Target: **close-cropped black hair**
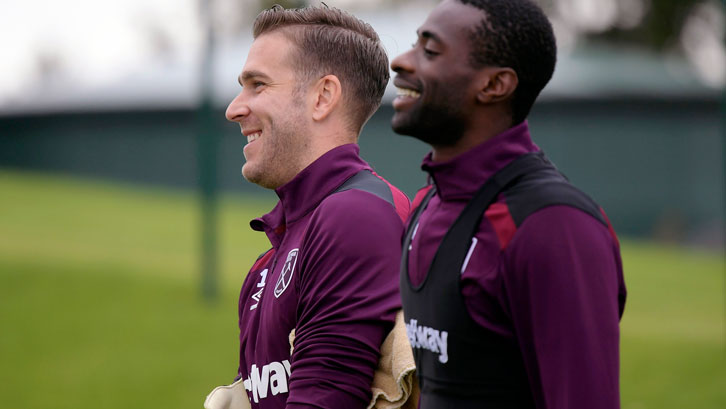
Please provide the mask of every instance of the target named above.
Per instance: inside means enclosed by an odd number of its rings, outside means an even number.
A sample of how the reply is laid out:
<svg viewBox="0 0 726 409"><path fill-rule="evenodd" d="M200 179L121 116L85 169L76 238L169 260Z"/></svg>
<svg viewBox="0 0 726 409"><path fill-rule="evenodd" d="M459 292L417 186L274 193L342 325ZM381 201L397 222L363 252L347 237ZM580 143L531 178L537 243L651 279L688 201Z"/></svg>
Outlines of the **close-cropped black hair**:
<svg viewBox="0 0 726 409"><path fill-rule="evenodd" d="M525 120L536 98L552 77L556 61L556 42L551 24L539 6L528 0L458 0L460 3L473 6L483 11L485 15L481 22L471 33L471 47L470 64L474 67L495 66L512 68L517 74L519 83L514 95L512 105L513 124L517 124Z"/></svg>

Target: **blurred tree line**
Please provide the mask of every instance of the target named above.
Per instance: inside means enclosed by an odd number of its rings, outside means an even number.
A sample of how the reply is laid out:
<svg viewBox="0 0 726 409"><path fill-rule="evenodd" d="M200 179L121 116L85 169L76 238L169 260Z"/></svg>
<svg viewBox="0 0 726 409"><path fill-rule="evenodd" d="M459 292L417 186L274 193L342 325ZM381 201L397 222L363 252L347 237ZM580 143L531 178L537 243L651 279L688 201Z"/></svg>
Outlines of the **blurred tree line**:
<svg viewBox="0 0 726 409"><path fill-rule="evenodd" d="M696 6L707 3L724 13L724 0L551 0L534 0L544 8L550 16L558 17L566 23L578 27L578 35L586 41L601 41L645 47L658 51L665 51L676 42L682 27ZM259 11L279 4L286 8L295 7L302 7L309 4L320 4L320 0L259 0ZM592 18L599 18L599 22L588 21L578 10L582 10L585 6L601 15ZM388 0L372 2L383 6L411 2L411 0Z"/></svg>
<svg viewBox="0 0 726 409"><path fill-rule="evenodd" d="M583 27L582 33L587 40L594 40L643 46L659 51L664 51L674 43L688 19L696 10L705 6L717 13L721 13L720 19L723 26L724 2L719 0L536 0L548 13L572 19L583 18L575 13L567 12L580 7L586 3L592 3L594 9L601 14L600 21L605 24L593 24L589 27Z"/></svg>
<svg viewBox="0 0 726 409"><path fill-rule="evenodd" d="M641 44L663 52L670 44L683 26L691 11L696 6L704 0L651 0L650 9L645 15L641 23L633 28L623 28L616 26L600 34L604 40L637 44Z"/></svg>

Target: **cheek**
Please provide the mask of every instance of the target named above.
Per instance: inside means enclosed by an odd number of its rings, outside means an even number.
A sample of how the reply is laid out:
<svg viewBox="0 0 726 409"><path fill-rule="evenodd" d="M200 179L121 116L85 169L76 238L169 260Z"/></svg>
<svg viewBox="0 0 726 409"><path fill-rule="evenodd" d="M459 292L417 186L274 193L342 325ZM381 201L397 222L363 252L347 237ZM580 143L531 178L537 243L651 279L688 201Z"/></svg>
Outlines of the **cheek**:
<svg viewBox="0 0 726 409"><path fill-rule="evenodd" d="M449 75L436 77L436 80L429 83L427 89L431 91L427 97L434 101L441 103L453 103L453 101L461 102L469 100L474 90L472 78L463 74L451 73Z"/></svg>
<svg viewBox="0 0 726 409"><path fill-rule="evenodd" d="M281 105L278 101L274 101L274 103L269 103L265 104L259 108L259 113L257 117L264 130L268 130L278 124L287 120L294 111L295 107L293 105L285 106Z"/></svg>

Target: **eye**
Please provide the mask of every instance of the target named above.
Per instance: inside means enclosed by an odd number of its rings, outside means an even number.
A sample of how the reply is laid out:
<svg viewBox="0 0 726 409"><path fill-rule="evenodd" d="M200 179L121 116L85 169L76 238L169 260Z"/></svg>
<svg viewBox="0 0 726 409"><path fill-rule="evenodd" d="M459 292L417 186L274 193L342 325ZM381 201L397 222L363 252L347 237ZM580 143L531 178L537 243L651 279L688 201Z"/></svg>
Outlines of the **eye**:
<svg viewBox="0 0 726 409"><path fill-rule="evenodd" d="M246 83L241 84L243 89L258 90L262 87L266 86L267 85L265 82L257 80L253 80L255 81L244 82Z"/></svg>
<svg viewBox="0 0 726 409"><path fill-rule="evenodd" d="M425 45L421 48L423 49L423 53L428 57L432 57L440 54L439 53L428 48ZM411 48L417 48L420 44L419 42L415 42L411 44Z"/></svg>
<svg viewBox="0 0 726 409"><path fill-rule="evenodd" d="M431 58L436 56L440 54L440 52L435 50L438 48L433 44L431 39L426 37L419 37L418 41L414 42L411 46L413 49L420 48L423 52L423 53L427 58ZM434 46L432 49L432 44Z"/></svg>

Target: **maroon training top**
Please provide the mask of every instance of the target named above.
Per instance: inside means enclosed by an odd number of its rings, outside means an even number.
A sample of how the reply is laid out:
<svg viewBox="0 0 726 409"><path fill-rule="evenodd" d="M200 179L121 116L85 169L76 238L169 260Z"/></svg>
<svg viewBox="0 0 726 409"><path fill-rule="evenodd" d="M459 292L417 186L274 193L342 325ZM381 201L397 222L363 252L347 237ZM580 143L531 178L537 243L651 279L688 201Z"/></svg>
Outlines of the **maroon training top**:
<svg viewBox="0 0 726 409"><path fill-rule="evenodd" d="M596 219L576 208L563 205L545 207L529 215L519 227L516 226L501 195L485 213L462 269L461 290L468 312L477 324L503 337L507 337L519 346L537 409L619 409L619 319L623 311L626 293L617 238L611 230ZM432 162L430 153L421 166L431 175L437 191L420 217L409 252L409 277L414 287L423 282L438 246L445 234L468 202L488 178L521 155L539 150L530 137L528 125L524 122L447 162Z"/></svg>
<svg viewBox="0 0 726 409"><path fill-rule="evenodd" d="M359 147L351 143L329 151L276 191L280 200L271 212L251 222L251 227L266 234L273 248L254 264L244 282L239 301L240 352L238 377L243 379L253 408L365 408L370 400L372 377L379 358L379 349L384 337L392 327L396 311L401 307L398 289L400 250L403 222L409 211L409 198L389 184L395 206L372 193L354 189L333 193L347 179L370 166L358 156ZM292 356L287 338L294 327L296 332Z"/></svg>

